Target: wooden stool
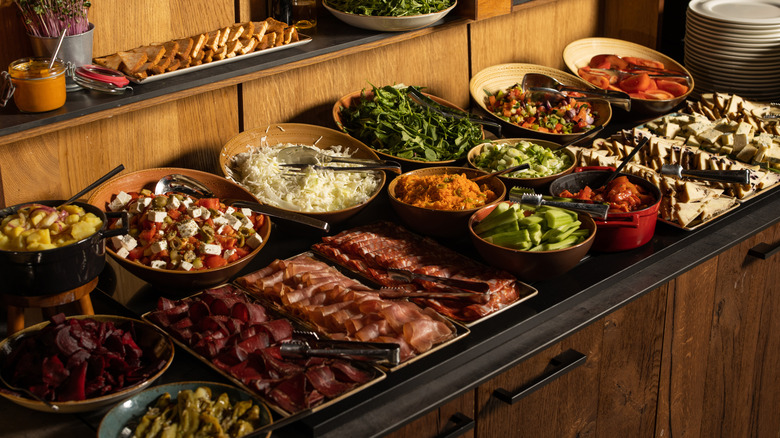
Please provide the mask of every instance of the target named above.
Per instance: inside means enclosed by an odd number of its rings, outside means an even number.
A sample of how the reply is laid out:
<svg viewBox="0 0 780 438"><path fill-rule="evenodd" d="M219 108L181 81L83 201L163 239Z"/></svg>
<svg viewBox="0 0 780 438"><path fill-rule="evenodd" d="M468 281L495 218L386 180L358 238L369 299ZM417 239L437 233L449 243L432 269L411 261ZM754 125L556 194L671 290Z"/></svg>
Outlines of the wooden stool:
<svg viewBox="0 0 780 438"><path fill-rule="evenodd" d="M7 307L8 323L8 327L7 331L9 336L25 328L24 316L25 308L41 308L43 316L47 319L58 313L56 307L70 303L77 302L80 313L84 315L95 315L90 296L91 291L94 290L100 278L96 277L87 283L74 289L52 295L36 296L24 296L4 294L0 295L0 299Z"/></svg>

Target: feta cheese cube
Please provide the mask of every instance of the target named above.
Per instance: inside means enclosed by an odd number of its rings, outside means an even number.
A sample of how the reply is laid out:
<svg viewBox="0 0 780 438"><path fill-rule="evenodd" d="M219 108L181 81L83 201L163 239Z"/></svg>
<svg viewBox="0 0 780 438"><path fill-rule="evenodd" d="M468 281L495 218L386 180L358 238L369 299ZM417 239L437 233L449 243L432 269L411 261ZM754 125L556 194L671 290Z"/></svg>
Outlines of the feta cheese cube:
<svg viewBox="0 0 780 438"><path fill-rule="evenodd" d="M225 214L227 215L231 215L236 211L233 207L229 206L226 209Z"/></svg>
<svg viewBox="0 0 780 438"><path fill-rule="evenodd" d="M197 206L188 209L188 213L194 218L198 218L202 216L202 211L201 207Z"/></svg>
<svg viewBox="0 0 780 438"><path fill-rule="evenodd" d="M253 229L254 227L254 225L251 220L245 217L242 219L241 220L241 228L249 229Z"/></svg>
<svg viewBox="0 0 780 438"><path fill-rule="evenodd" d="M167 263L165 261L161 260L154 260L150 262L150 267L157 269L164 269L167 267Z"/></svg>
<svg viewBox="0 0 780 438"><path fill-rule="evenodd" d="M152 201L152 197L149 197L146 196L139 198L139 202L144 206L142 207L148 207L151 203Z"/></svg>
<svg viewBox="0 0 780 438"><path fill-rule="evenodd" d="M222 255L226 260L230 258L236 251L235 249L227 249L229 250L225 250Z"/></svg>
<svg viewBox="0 0 780 438"><path fill-rule="evenodd" d="M125 208L126 205L132 200L132 196L121 190L116 196L109 204L108 208L112 211L119 211Z"/></svg>
<svg viewBox="0 0 780 438"><path fill-rule="evenodd" d="M186 209L189 209L194 202L195 201L191 198L187 197L182 201L182 205L184 205Z"/></svg>
<svg viewBox="0 0 780 438"><path fill-rule="evenodd" d="M165 217L167 217L167 212L163 211L150 210L147 214L147 218L151 221L156 223L160 223L164 221Z"/></svg>
<svg viewBox="0 0 780 438"><path fill-rule="evenodd" d="M228 220L226 216L222 215L221 216L217 216L212 219L213 223L217 226L219 227L228 224Z"/></svg>
<svg viewBox="0 0 780 438"><path fill-rule="evenodd" d="M168 245L166 240L159 240L155 242L150 246L151 251L156 254L162 251L167 249Z"/></svg>
<svg viewBox="0 0 780 438"><path fill-rule="evenodd" d="M254 249L261 245L263 241L262 237L257 233L253 233L251 236L246 239L246 243L252 248Z"/></svg>
<svg viewBox="0 0 780 438"><path fill-rule="evenodd" d="M200 247L200 249L201 253L209 255L220 255L222 251L221 245L217 244L212 244L202 243Z"/></svg>
<svg viewBox="0 0 780 438"><path fill-rule="evenodd" d="M231 214L225 216L227 220L227 224L232 228L236 230L238 230L239 229L241 225L241 221L236 217Z"/></svg>
<svg viewBox="0 0 780 438"><path fill-rule="evenodd" d="M124 248L129 251L133 249L137 246L137 242L132 236L128 235L121 236L116 236L112 237L112 243L116 249Z"/></svg>
<svg viewBox="0 0 780 438"><path fill-rule="evenodd" d="M211 216L211 212L209 209L205 208L201 208L201 219L204 220L208 220Z"/></svg>
<svg viewBox="0 0 780 438"><path fill-rule="evenodd" d="M178 225L178 230L180 237L184 238L188 238L197 234L198 230L198 226L194 220L190 219L189 221L182 223Z"/></svg>
<svg viewBox="0 0 780 438"><path fill-rule="evenodd" d="M178 198L174 196L170 196L168 200L167 207L169 209L178 209L181 204L181 202Z"/></svg>
<svg viewBox="0 0 780 438"><path fill-rule="evenodd" d="M182 270L189 271L193 268L193 264L186 261L182 261L180 264L180 267Z"/></svg>
<svg viewBox="0 0 780 438"><path fill-rule="evenodd" d="M145 207L141 201L137 201L137 202L131 204L128 210L131 214L139 214L143 212L145 208Z"/></svg>
<svg viewBox="0 0 780 438"><path fill-rule="evenodd" d="M247 208L241 208L240 211L244 216L249 217L251 216L253 212L251 209Z"/></svg>
<svg viewBox="0 0 780 438"><path fill-rule="evenodd" d="M227 226L227 224L223 224L225 225L222 225L217 229L216 234L223 234L224 231Z"/></svg>
<svg viewBox="0 0 780 438"><path fill-rule="evenodd" d="M129 251L126 248L122 247L116 251L117 256L122 257L120 258L125 258L129 255Z"/></svg>

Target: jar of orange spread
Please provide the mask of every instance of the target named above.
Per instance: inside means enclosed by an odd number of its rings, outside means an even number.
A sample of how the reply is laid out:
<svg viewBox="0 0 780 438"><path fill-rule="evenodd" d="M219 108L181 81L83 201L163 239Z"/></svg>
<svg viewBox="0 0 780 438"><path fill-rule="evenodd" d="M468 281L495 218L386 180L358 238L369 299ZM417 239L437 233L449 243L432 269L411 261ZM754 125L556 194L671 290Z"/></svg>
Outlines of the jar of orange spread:
<svg viewBox="0 0 780 438"><path fill-rule="evenodd" d="M42 112L54 110L63 106L66 100L66 82L65 74L66 66L62 61L56 60L50 70L48 66L50 59L44 58L25 58L14 61L9 68L9 73L15 88L13 98L19 110L25 112Z"/></svg>

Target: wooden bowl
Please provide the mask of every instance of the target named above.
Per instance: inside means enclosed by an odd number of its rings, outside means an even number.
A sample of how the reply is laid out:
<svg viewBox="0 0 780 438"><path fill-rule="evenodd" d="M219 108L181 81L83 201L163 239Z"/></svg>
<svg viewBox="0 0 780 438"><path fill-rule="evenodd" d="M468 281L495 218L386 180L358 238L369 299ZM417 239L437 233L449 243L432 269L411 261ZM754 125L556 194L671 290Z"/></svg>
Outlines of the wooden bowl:
<svg viewBox="0 0 780 438"><path fill-rule="evenodd" d="M120 265L136 276L164 291L178 294L203 289L227 282L250 262L266 244L271 230L271 220L267 217L259 232L263 242L246 256L222 267L192 271L178 271L152 268L119 256L108 244L106 250ZM127 192L138 191L145 188L153 191L155 183L163 176L171 174L182 174L197 179L209 188L220 199L227 198L257 202L256 198L242 187L220 176L206 172L182 168L153 168L125 174L112 179L95 189L89 199L89 203L105 210L113 195L123 191Z"/></svg>
<svg viewBox="0 0 780 438"><path fill-rule="evenodd" d="M153 356L155 360L164 361L164 365L156 372L145 379L114 392L101 396L79 401L53 402L59 409L54 410L42 402L9 390L0 391L1 396L21 406L42 412L66 414L86 412L92 411L115 404L147 388L165 372L172 362L175 350L173 343L169 337L151 324L140 320L112 315L91 315L89 316L72 316L67 319L90 319L100 322L113 322L117 328L121 328L126 332L131 332L136 343L146 355ZM47 321L26 328L14 334L0 342L0 364L7 364L9 356L13 354L15 349L24 338L34 335L51 323Z"/></svg>
<svg viewBox="0 0 780 438"><path fill-rule="evenodd" d="M577 87L581 89L592 89L593 87L581 78L553 68L533 64L511 63L492 66L484 69L472 77L469 84L471 97L476 104L493 119L499 122L503 128L504 137L533 138L544 139L562 144L573 140L584 133L561 134L545 133L522 127L514 123L506 121L490 111L487 107L485 100L487 96L486 91L493 94L501 90L505 90L517 84L521 84L526 73L539 73L552 77L565 85ZM595 115L594 128L607 125L612 116L612 110L610 104L603 100L592 100L591 104Z"/></svg>
<svg viewBox="0 0 780 438"><path fill-rule="evenodd" d="M587 65L593 56L600 54L614 54L620 56L627 56L638 57L662 62L667 69L685 72L690 78L690 84L688 92L673 99L659 100L631 98L631 112L646 115L660 115L670 112L687 98L694 89L694 78L687 69L673 59L661 53L641 45L617 39L593 37L578 40L567 45L563 52L563 59L568 69L577 75L579 68Z"/></svg>
<svg viewBox="0 0 780 438"><path fill-rule="evenodd" d="M555 151L560 151L570 158L571 164L569 167L558 173L541 177L529 178L512 177L501 175L498 178L502 180L509 190L513 187L525 187L534 189L538 193L546 193L547 189L552 181L564 175L571 173L574 169L577 161L575 153L570 148L562 148L560 144L555 142L537 139L517 138L511 138L509 139L494 140L490 143L497 144L501 144L510 143L515 144L521 141L529 141L545 147ZM476 165L476 160L482 151L485 145L483 144L472 148L468 155L468 161L470 166L489 172L497 171L497 169L485 168L481 168Z"/></svg>
<svg viewBox="0 0 780 438"><path fill-rule="evenodd" d="M467 235L467 224L471 215L482 207L462 210L439 210L415 206L401 201L396 196L396 190L397 182L405 176L412 175L424 176L429 175L452 174L464 174L470 178L486 174L486 172L477 169L458 167L430 167L413 170L405 173L391 181L388 185L388 193L391 205L402 221L407 227L423 235L440 238L455 238ZM493 205L503 200L506 195L506 187L500 179L495 177L479 182L480 185L485 184L496 194L496 198L490 201L487 205Z"/></svg>
<svg viewBox="0 0 780 438"><path fill-rule="evenodd" d="M241 185L237 180L231 166L235 156L253 149L271 145L290 143L295 144L313 146L326 150L336 146L347 148L352 153L352 157L378 160L379 158L374 151L358 140L342 132L320 126L304 124L285 123L268 125L245 131L232 138L223 147L219 156L220 169L227 178ZM386 183L386 174L382 171L374 172L379 178L379 182L371 197L364 202L350 207L334 211L320 212L301 211L284 209L319 219L332 224L343 222L358 213L377 197ZM270 205L274 205L272 200L260 200ZM275 207L284 208L276 204ZM241 186L248 190L246 186Z"/></svg>
<svg viewBox="0 0 780 438"><path fill-rule="evenodd" d="M428 167L460 165L465 162L467 151L464 152L463 156L456 159L439 161L428 161L413 159L402 158L397 156L385 153L373 148L370 141L362 140L379 156L383 159L396 161L400 163L404 171ZM368 98L372 98L373 94L372 90L359 90L351 93L343 97L336 102L332 109L332 115L335 123L342 131L347 132L342 122L341 113L341 108L349 108L358 102L363 94ZM448 101L433 95L422 93L428 97L442 105L461 111L465 110ZM484 138L484 129L482 129L482 138Z"/></svg>
<svg viewBox="0 0 780 438"><path fill-rule="evenodd" d="M586 240L576 245L563 249L551 251L524 251L498 246L484 240L474 232L473 227L494 209L496 205L488 205L473 214L468 221L468 231L473 245L484 260L489 264L497 268L505 270L513 274L519 279L525 281L537 281L542 280L560 275L572 269L583 259L594 243L596 234L596 223L588 214L579 214L578 218L582 223L581 227L590 230L590 235Z"/></svg>

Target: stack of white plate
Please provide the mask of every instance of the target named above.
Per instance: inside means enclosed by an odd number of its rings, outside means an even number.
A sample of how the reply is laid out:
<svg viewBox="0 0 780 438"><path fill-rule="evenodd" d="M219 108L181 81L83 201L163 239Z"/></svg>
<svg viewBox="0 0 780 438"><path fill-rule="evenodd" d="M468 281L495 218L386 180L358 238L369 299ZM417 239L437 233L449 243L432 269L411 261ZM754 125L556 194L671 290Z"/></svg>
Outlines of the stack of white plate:
<svg viewBox="0 0 780 438"><path fill-rule="evenodd" d="M780 0L691 0L687 12L684 54L684 64L694 77L697 95L708 92L728 92L756 101L768 102L780 100Z"/></svg>

